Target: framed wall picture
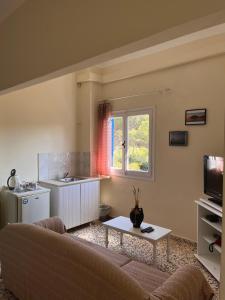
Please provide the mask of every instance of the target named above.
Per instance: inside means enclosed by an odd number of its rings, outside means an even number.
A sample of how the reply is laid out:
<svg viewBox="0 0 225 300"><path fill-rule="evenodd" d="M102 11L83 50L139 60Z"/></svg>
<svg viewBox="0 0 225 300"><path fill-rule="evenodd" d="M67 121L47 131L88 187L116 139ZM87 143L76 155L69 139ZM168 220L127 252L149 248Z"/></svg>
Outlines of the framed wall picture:
<svg viewBox="0 0 225 300"><path fill-rule="evenodd" d="M205 125L206 123L206 109L192 109L190 110L186 110L185 113L185 125Z"/></svg>
<svg viewBox="0 0 225 300"><path fill-rule="evenodd" d="M187 146L188 144L188 131L170 131L169 134L169 145L172 146Z"/></svg>

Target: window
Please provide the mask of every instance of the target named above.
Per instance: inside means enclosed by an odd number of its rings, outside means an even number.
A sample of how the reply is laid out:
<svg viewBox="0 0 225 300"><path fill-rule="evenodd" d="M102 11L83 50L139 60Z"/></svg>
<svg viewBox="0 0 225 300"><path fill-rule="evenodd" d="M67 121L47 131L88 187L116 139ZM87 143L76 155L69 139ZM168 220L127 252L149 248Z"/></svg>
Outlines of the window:
<svg viewBox="0 0 225 300"><path fill-rule="evenodd" d="M153 177L153 117L154 113L152 108L150 109L136 111L118 112L113 113L110 119L111 135L110 160L111 173L114 174L132 176Z"/></svg>

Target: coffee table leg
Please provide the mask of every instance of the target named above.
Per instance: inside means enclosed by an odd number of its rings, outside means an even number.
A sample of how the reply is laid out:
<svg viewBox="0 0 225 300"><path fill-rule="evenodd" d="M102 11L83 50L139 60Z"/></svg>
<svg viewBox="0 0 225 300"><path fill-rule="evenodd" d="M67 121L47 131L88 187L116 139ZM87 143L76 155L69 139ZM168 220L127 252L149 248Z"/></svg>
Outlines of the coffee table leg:
<svg viewBox="0 0 225 300"><path fill-rule="evenodd" d="M122 248L123 242L123 232L120 232L120 245Z"/></svg>
<svg viewBox="0 0 225 300"><path fill-rule="evenodd" d="M157 243L155 241L153 244L153 265L156 265L156 247Z"/></svg>
<svg viewBox="0 0 225 300"><path fill-rule="evenodd" d="M108 248L109 241L108 240L108 227L106 227L106 229L105 234L106 232L105 241L105 247Z"/></svg>
<svg viewBox="0 0 225 300"><path fill-rule="evenodd" d="M170 248L169 245L170 247L169 242L169 234L167 237L167 260L169 263L170 252Z"/></svg>

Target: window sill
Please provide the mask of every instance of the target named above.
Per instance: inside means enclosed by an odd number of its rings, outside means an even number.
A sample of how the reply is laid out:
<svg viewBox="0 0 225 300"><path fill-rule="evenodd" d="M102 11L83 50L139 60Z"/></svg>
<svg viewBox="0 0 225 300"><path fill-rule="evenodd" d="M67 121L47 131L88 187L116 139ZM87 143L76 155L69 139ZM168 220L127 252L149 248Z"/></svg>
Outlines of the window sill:
<svg viewBox="0 0 225 300"><path fill-rule="evenodd" d="M149 181L154 182L155 180L154 176L134 176L130 175L118 174L111 174L111 176L110 174L111 178L116 177L120 177L125 179L136 180L141 181L139 180L145 181Z"/></svg>
<svg viewBox="0 0 225 300"><path fill-rule="evenodd" d="M98 175L98 177L100 180L104 180L111 179L111 176L105 175Z"/></svg>

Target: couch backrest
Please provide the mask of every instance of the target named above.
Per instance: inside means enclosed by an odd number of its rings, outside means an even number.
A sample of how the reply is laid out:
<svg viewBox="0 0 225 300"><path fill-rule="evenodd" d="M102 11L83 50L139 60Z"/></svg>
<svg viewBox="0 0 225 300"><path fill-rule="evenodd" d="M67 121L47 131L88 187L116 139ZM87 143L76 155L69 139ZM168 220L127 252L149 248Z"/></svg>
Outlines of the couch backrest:
<svg viewBox="0 0 225 300"><path fill-rule="evenodd" d="M38 226L25 224L10 224L0 231L0 259L2 263L2 275L7 288L11 290L20 300L63 300L88 300L136 300L149 299L149 295L140 287L138 283L122 270L103 257L98 253L90 248L64 236Z"/></svg>

